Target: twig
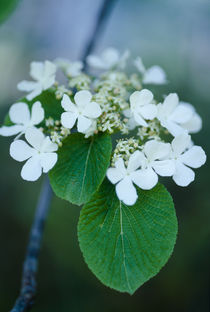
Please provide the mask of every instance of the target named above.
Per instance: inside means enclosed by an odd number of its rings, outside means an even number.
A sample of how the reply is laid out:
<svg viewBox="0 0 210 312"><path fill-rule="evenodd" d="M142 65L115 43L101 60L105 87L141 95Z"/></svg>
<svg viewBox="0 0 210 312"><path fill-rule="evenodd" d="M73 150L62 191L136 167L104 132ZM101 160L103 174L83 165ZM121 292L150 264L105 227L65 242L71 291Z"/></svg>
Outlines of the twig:
<svg viewBox="0 0 210 312"><path fill-rule="evenodd" d="M52 196L52 190L47 176L43 183L43 184L38 202L34 219L31 230L30 236L23 267L22 281L20 294L11 312L21 312L26 311L31 308L33 304L36 291L36 276L38 265L38 259L40 251L41 244L45 223L49 208Z"/></svg>
<svg viewBox="0 0 210 312"><path fill-rule="evenodd" d="M52 196L52 190L47 177L44 182L41 190L40 197L38 202L34 219L32 226L23 268L21 288L19 297L17 299L13 308L10 312L22 312L29 311L33 305L36 293L36 277L38 266L38 260L40 251L44 228ZM104 0L96 21L94 30L89 38L88 42L84 49L82 59L85 64L85 71L87 66L85 60L88 54L92 51L95 46L96 42L101 31L105 21L113 5L115 0Z"/></svg>

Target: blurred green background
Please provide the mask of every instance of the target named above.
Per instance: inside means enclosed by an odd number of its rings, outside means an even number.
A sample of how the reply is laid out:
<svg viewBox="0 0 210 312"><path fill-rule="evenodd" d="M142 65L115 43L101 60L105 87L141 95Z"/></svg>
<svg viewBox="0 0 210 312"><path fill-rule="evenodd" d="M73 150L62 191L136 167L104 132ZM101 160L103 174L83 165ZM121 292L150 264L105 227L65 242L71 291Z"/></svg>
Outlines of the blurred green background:
<svg viewBox="0 0 210 312"><path fill-rule="evenodd" d="M78 246L76 228L80 209L54 197L45 233L38 275L38 290L37 301L31 312L71 312L158 311L209 312L210 244L210 183L209 176L210 166L208 161L205 166L197 170L195 182L187 188L181 188L169 181L167 185L174 199L179 223L179 233L174 252L168 263L157 276L141 287L133 296L118 293L103 286L91 273L84 262ZM177 92L182 100L192 103L203 118L203 130L194 136L194 142L204 147L208 157L210 150L210 5L210 0L118 0L110 17L105 31L98 42L96 50L99 51L108 46L113 46L123 50L129 48L134 56L141 55L147 66L159 64L166 70L170 84L155 90L157 95ZM8 107L21 96L16 89L17 82L28 77L29 63L33 60L53 59L59 56L75 60L79 59L83 47L94 24L94 19L101 4L101 0L21 0L15 8L16 1L7 1L0 0L0 42L0 117L2 121ZM0 311L10 311L19 290L23 259L37 199L42 181L28 183L20 179L21 164L14 161L8 156L9 139L1 137L0 186L1 205L0 220L0 244L1 248L0 267ZM16 8L6 19L2 11L11 2L7 13Z"/></svg>

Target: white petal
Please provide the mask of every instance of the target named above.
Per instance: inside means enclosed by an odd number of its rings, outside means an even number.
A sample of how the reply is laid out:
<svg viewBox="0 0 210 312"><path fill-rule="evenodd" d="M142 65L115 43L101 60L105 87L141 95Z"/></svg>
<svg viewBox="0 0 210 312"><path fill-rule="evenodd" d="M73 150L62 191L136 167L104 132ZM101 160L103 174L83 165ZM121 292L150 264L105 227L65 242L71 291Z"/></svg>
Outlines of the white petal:
<svg viewBox="0 0 210 312"><path fill-rule="evenodd" d="M176 156L178 156L184 152L189 146L191 141L191 139L190 135L184 133L174 138L171 144L172 146L173 151Z"/></svg>
<svg viewBox="0 0 210 312"><path fill-rule="evenodd" d="M176 168L174 176L173 174L173 179L177 185L182 186L188 186L193 180L194 182L195 177L195 173L189 168L180 162L178 161L176 161L175 166Z"/></svg>
<svg viewBox="0 0 210 312"><path fill-rule="evenodd" d="M124 174L121 172L123 171L121 171L116 168L110 168L108 169L106 174L108 179L109 179L112 184L115 184L124 178Z"/></svg>
<svg viewBox="0 0 210 312"><path fill-rule="evenodd" d="M27 161L23 167L21 172L21 176L24 180L31 181L35 181L41 176L42 172L42 170L40 162L40 158L38 156L34 156L27 160Z"/></svg>
<svg viewBox="0 0 210 312"><path fill-rule="evenodd" d="M149 160L154 161L152 160L162 159L168 156L171 151L171 147L169 143L165 143L154 140L150 140L152 141L147 141L144 147L144 152Z"/></svg>
<svg viewBox="0 0 210 312"><path fill-rule="evenodd" d="M89 137L94 135L97 130L97 122L96 120L92 120L92 124L91 125L85 132L85 138L89 138Z"/></svg>
<svg viewBox="0 0 210 312"><path fill-rule="evenodd" d="M43 172L46 173L53 168L57 161L58 156L57 155L56 153L42 153L40 156L40 163L43 169Z"/></svg>
<svg viewBox="0 0 210 312"><path fill-rule="evenodd" d="M196 113L194 112L196 112L194 106L191 104L187 102L181 101L178 103L181 105L183 105L187 107L192 110L192 112Z"/></svg>
<svg viewBox="0 0 210 312"><path fill-rule="evenodd" d="M88 65L94 68L101 69L106 69L108 67L106 63L105 65L104 62L98 57L94 55L90 55L87 57L87 61Z"/></svg>
<svg viewBox="0 0 210 312"><path fill-rule="evenodd" d="M119 60L119 54L118 50L114 49L116 48L108 47L110 48L105 49L102 54L101 57L103 61L103 63L108 65L109 67L109 68L117 64Z"/></svg>
<svg viewBox="0 0 210 312"><path fill-rule="evenodd" d="M71 112L64 112L63 114L62 112L61 119L61 123L63 126L64 127L69 129L73 128L74 125L77 119L78 116L79 115Z"/></svg>
<svg viewBox="0 0 210 312"><path fill-rule="evenodd" d="M24 126L20 125L15 125L13 126L8 126L10 127L5 126L1 127L0 130L0 135L5 136L12 136L22 132L25 129Z"/></svg>
<svg viewBox="0 0 210 312"><path fill-rule="evenodd" d="M160 103L157 106L157 118L160 122L163 127L167 128L166 124L169 119L170 114L168 114L167 109L165 109L164 105Z"/></svg>
<svg viewBox="0 0 210 312"><path fill-rule="evenodd" d="M33 91L26 96L26 99L30 101L35 98L42 93L42 88L39 84L36 89L33 90L35 91Z"/></svg>
<svg viewBox="0 0 210 312"><path fill-rule="evenodd" d="M83 115L90 118L97 118L101 115L102 111L98 103L93 102L89 102L85 107L83 111Z"/></svg>
<svg viewBox="0 0 210 312"><path fill-rule="evenodd" d="M138 124L136 125L140 125L146 127L148 126L148 125L144 119L142 118L140 114L135 112L134 115L134 121ZM135 125L134 122L133 125Z"/></svg>
<svg viewBox="0 0 210 312"><path fill-rule="evenodd" d="M70 65L70 61L68 59L64 58L57 58L54 60L54 64L59 68L65 71L68 67Z"/></svg>
<svg viewBox="0 0 210 312"><path fill-rule="evenodd" d="M120 57L118 62L117 63L117 64L120 69L124 69L126 65L127 59L128 59L130 55L130 51L128 50L126 50Z"/></svg>
<svg viewBox="0 0 210 312"><path fill-rule="evenodd" d="M41 62L32 62L30 65L30 75L34 80L38 80L38 81L42 79L43 78L44 68L44 64Z"/></svg>
<svg viewBox="0 0 210 312"><path fill-rule="evenodd" d="M134 65L135 65L139 72L143 74L145 71L146 70L141 58L139 57L137 57L134 61Z"/></svg>
<svg viewBox="0 0 210 312"><path fill-rule="evenodd" d="M193 168L198 168L202 166L206 161L206 155L203 149L199 146L194 146L191 148L183 154L179 158L181 162L182 162L186 165Z"/></svg>
<svg viewBox="0 0 210 312"><path fill-rule="evenodd" d="M70 63L68 67L66 69L66 73L68 76L75 77L81 74L81 71L84 66L82 62L78 61Z"/></svg>
<svg viewBox="0 0 210 312"><path fill-rule="evenodd" d="M44 118L44 109L42 107L41 103L38 101L34 103L32 107L31 116L31 121L33 125L38 125Z"/></svg>
<svg viewBox="0 0 210 312"><path fill-rule="evenodd" d="M152 92L146 89L144 89L140 91L135 91L135 92L131 94L130 99L131 106L142 106L151 103L152 99L153 101L153 96Z"/></svg>
<svg viewBox="0 0 210 312"><path fill-rule="evenodd" d="M170 93L165 99L162 106L162 109L165 115L167 116L171 115L174 110L178 105L179 103L179 99L177 94L175 93Z"/></svg>
<svg viewBox="0 0 210 312"><path fill-rule="evenodd" d="M175 171L175 167L174 162L173 160L162 160L160 161L154 161L152 164L152 166L156 173L160 175L161 176L171 176L173 175Z"/></svg>
<svg viewBox="0 0 210 312"><path fill-rule="evenodd" d="M34 127L32 127L27 129L25 135L26 139L36 150L40 151L45 137L43 133L41 131Z"/></svg>
<svg viewBox="0 0 210 312"><path fill-rule="evenodd" d="M45 137L42 143L41 150L41 152L47 153L52 152L54 152L58 150L58 146L57 144L52 142L49 137L48 135L47 137Z"/></svg>
<svg viewBox="0 0 210 312"><path fill-rule="evenodd" d="M78 116L78 121L77 126L78 132L84 133L87 129L91 126L92 122L91 120L81 115Z"/></svg>
<svg viewBox="0 0 210 312"><path fill-rule="evenodd" d="M146 168L148 169L138 170L132 175L132 180L136 185L142 189L147 190L151 189L156 185L158 181L158 177L157 175L152 168Z"/></svg>
<svg viewBox="0 0 210 312"><path fill-rule="evenodd" d="M18 90L23 91L29 92L35 89L36 89L39 84L39 83L32 81L24 81L26 80L20 82L20 84L19 82L17 86Z"/></svg>
<svg viewBox="0 0 210 312"><path fill-rule="evenodd" d="M83 107L83 108L91 101L92 95L88 90L84 90L77 92L74 97L75 102L79 107Z"/></svg>
<svg viewBox="0 0 210 312"><path fill-rule="evenodd" d="M13 141L10 146L10 156L14 159L21 162L27 159L36 154L36 151L25 142L22 140L15 140L17 141Z"/></svg>
<svg viewBox="0 0 210 312"><path fill-rule="evenodd" d="M155 65L148 69L146 71L143 78L143 83L146 84L166 84L167 82L165 71L159 66Z"/></svg>
<svg viewBox="0 0 210 312"><path fill-rule="evenodd" d="M139 151L135 151L130 157L128 163L128 168L127 166L128 172L132 172L136 170L144 163L145 159L145 157L143 153Z"/></svg>
<svg viewBox="0 0 210 312"><path fill-rule="evenodd" d="M45 90L51 87L55 82L56 66L55 64L49 61L45 61L44 64L44 68L42 82L43 89Z"/></svg>
<svg viewBox="0 0 210 312"><path fill-rule="evenodd" d="M21 102L12 105L9 111L9 115L10 119L13 123L22 124L27 124L30 120L30 112L27 104L25 103L21 103Z"/></svg>
<svg viewBox="0 0 210 312"><path fill-rule="evenodd" d="M170 133L175 137L182 134L187 132L188 131L181 126L174 122L174 121L169 120L165 122L161 122L161 125L166 128L169 132Z"/></svg>
<svg viewBox="0 0 210 312"><path fill-rule="evenodd" d="M200 116L196 113L194 113L193 117L187 122L183 124L182 123L182 127L186 129L189 133L196 133L200 131L202 127L202 120Z"/></svg>
<svg viewBox="0 0 210 312"><path fill-rule="evenodd" d="M144 106L139 108L139 110L141 114L144 118L145 119L151 120L155 118L157 115L157 106L154 104L146 104L148 105L144 105Z"/></svg>
<svg viewBox="0 0 210 312"><path fill-rule="evenodd" d="M131 130L135 129L138 125L135 120L134 117L130 117L132 118L129 118L127 124L126 122L126 126L127 126L129 130ZM142 119L144 123L146 122Z"/></svg>
<svg viewBox="0 0 210 312"><path fill-rule="evenodd" d="M170 120L172 120L176 122L177 123L185 123L189 121L192 117L193 116L193 112L191 108L185 105L178 105L174 110L172 114L170 116Z"/></svg>
<svg viewBox="0 0 210 312"><path fill-rule="evenodd" d="M55 82L55 76L51 76L53 77L46 77L42 82L42 86L43 90L47 90L48 89L52 86L53 86L53 85Z"/></svg>
<svg viewBox="0 0 210 312"><path fill-rule="evenodd" d="M130 178L128 177L126 177L116 185L116 191L118 198L122 201L127 205L131 205L135 204L136 201L138 197L137 194L136 190Z"/></svg>
<svg viewBox="0 0 210 312"><path fill-rule="evenodd" d="M98 69L109 69L115 65L120 61L120 56L118 51L114 48L110 48L112 47L105 49L101 55L101 56L90 55L87 57L87 61L88 65ZM121 61L122 65L127 57L127 52L121 57Z"/></svg>
<svg viewBox="0 0 210 312"><path fill-rule="evenodd" d="M122 158L120 158L115 162L115 166L120 172L121 170L122 175L125 176L127 172L125 168L124 162Z"/></svg>
<svg viewBox="0 0 210 312"><path fill-rule="evenodd" d="M44 76L46 77L50 77L51 75L51 77L55 75L56 71L56 65L53 63L47 60L46 62L45 60L44 67Z"/></svg>
<svg viewBox="0 0 210 312"><path fill-rule="evenodd" d="M73 103L72 102L69 97L68 95L64 94L62 99L61 104L64 110L68 112L68 111L73 113L77 113L78 111L78 110L75 104Z"/></svg>

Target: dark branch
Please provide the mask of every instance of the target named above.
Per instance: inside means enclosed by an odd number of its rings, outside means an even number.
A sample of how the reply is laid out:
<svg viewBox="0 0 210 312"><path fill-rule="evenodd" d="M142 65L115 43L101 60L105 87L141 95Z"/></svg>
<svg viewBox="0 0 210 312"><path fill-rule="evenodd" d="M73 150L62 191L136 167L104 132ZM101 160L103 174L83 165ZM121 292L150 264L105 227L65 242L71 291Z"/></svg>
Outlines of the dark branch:
<svg viewBox="0 0 210 312"><path fill-rule="evenodd" d="M22 281L20 294L16 302L14 307L10 312L23 312L28 310L33 304L36 291L36 276L38 265L38 260L43 234L46 219L52 196L52 190L47 177L44 181L37 206L33 224L32 225L30 236L23 267Z"/></svg>
<svg viewBox="0 0 210 312"><path fill-rule="evenodd" d="M86 61L86 57L94 50L96 43L98 40L99 36L101 33L105 24L107 18L111 12L112 9L116 0L104 0L101 8L96 20L93 31L90 35L88 39L88 41L83 53L82 58L81 58L84 63L84 70L86 70L87 65Z"/></svg>
<svg viewBox="0 0 210 312"><path fill-rule="evenodd" d="M36 293L36 277L38 266L38 261L42 240L45 223L48 213L49 207L51 202L52 194L52 190L50 186L48 178L46 178L42 187L39 200L37 206L33 224L31 230L28 246L23 267L22 280L20 294L16 301L14 306L11 312L24 312L29 310L33 306ZM82 60L85 64L85 71L86 69L86 64L85 60L87 56L94 48L99 35L101 32L106 19L115 1L116 0L104 0L96 21L94 30L90 36L87 44L84 49L84 52L82 56Z"/></svg>

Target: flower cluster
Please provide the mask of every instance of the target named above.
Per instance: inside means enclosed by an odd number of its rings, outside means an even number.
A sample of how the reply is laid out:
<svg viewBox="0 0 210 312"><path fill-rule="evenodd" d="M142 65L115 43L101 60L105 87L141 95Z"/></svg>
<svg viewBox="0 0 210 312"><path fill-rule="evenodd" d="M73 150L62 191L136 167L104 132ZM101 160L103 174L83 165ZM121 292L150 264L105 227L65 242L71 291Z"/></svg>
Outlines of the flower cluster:
<svg viewBox="0 0 210 312"><path fill-rule="evenodd" d="M202 120L191 104L179 101L178 95L174 93L165 96L161 102L157 101L147 86L151 84L159 85L168 83L164 70L156 65L146 69L140 57L136 58L132 63L134 71L130 74L125 73L125 69L129 54L128 50L121 54L115 48L108 48L100 56L89 55L86 61L92 74L83 73L84 64L80 61L74 62L64 59L57 59L53 62L31 62L30 75L35 81L23 81L18 84L18 89L27 92L26 99L12 105L9 111L10 125L0 127L0 135L7 136L17 135L10 148L10 155L18 161L28 160L20 173L23 179L33 181L38 179L42 172L48 172L55 164L57 160L57 150L62 147L63 140L74 132L80 132L87 138L101 132L112 134L119 133L124 136L118 140L112 155L111 166L107 171L107 179L116 186L116 195L127 205L133 205L138 198L137 188L145 190L151 189L157 184L159 176L171 177L177 185L186 186L194 180L195 176L193 169L202 166L206 160L206 155L202 148L193 144L190 134L198 132L202 127ZM51 89L63 111L57 121L50 117L45 118L44 103L40 102L39 95L47 89ZM56 80L56 74L61 69L66 79L66 84L59 84ZM18 139L24 134L27 142Z"/></svg>
<svg viewBox="0 0 210 312"><path fill-rule="evenodd" d="M108 169L107 174L108 179L114 184L116 184L116 189L117 195L126 205L133 205L137 198L137 193L133 184L144 190L150 190L158 183L158 176L168 177L172 176L175 183L180 186L187 186L194 180L195 176L194 171L190 168L198 168L204 164L206 160L206 155L202 148L198 146L192 146L190 137L187 133L183 133L173 139L171 144L154 140L147 141L142 147L142 151L135 151L129 158L127 164L118 154L118 160L114 162L114 167Z"/></svg>
<svg viewBox="0 0 210 312"><path fill-rule="evenodd" d="M10 109L9 114L10 120L15 124L11 126L3 126L0 130L0 134L4 136L10 136L17 135L15 139L12 143L10 147L10 153L11 157L20 162L27 160L27 161L23 167L21 173L22 178L29 181L35 181L41 176L42 172L47 173L54 166L57 161L57 156L56 152L58 148L57 144L53 143L50 139L49 136L45 136L42 131L42 129L37 129L35 126L41 123L44 119L44 110L42 107L41 103L37 101L32 105L31 112L30 111L27 104L22 102L14 104ZM29 144L24 141L19 139L22 135L25 135L25 139Z"/></svg>

